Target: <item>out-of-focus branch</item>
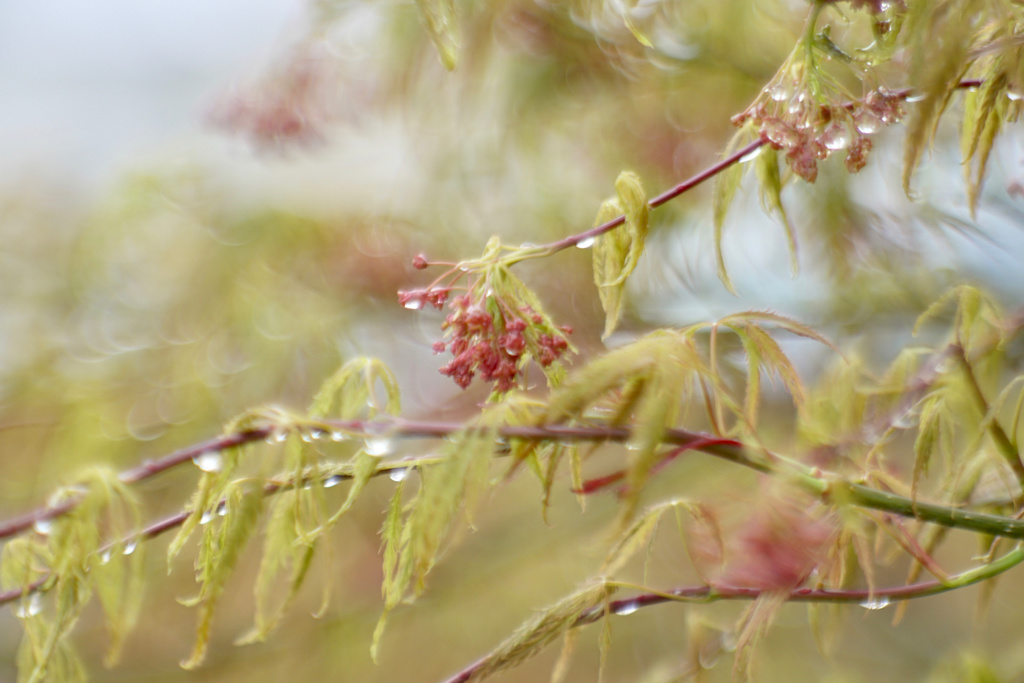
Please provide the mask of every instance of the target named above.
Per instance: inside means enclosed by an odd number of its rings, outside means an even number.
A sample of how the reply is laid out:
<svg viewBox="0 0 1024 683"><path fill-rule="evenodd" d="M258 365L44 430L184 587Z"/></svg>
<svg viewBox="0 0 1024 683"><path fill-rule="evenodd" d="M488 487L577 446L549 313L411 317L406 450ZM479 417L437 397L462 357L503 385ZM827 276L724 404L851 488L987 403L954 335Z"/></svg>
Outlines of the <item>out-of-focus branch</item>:
<svg viewBox="0 0 1024 683"><path fill-rule="evenodd" d="M997 560L954 576L943 582L930 581L889 588L867 589L831 589L797 588L790 591L787 600L793 602L834 603L859 604L870 609L879 609L891 603L930 596L962 588L994 577L1020 564L1024 559L1024 550L1016 548ZM589 610L580 615L570 628L575 628L596 622L610 615L630 614L642 608L669 602L694 602L705 603L726 600L755 600L766 591L758 588L701 585L671 589L666 591L641 593L629 598L615 600ZM447 679L442 683L469 683L491 663L491 656L485 656Z"/></svg>
<svg viewBox="0 0 1024 683"><path fill-rule="evenodd" d="M741 442L679 429L668 429L662 439L665 444L687 447L762 473L786 477L808 491L828 501L862 506L928 522L992 535L1024 540L1024 520L970 511L908 498L843 479L837 475L803 465L780 456L765 458L762 451L748 451ZM456 422L422 421L395 418L390 420L372 421L354 420L350 421L320 420L315 423L328 429L375 438L383 434L393 438L444 438L468 428L465 424ZM127 471L121 476L124 481L133 483L156 475L207 453L220 451L266 438L275 432L275 427L269 426L211 439ZM625 442L631 437L628 428L597 425L577 426L539 425L502 427L497 431L503 438L532 440L591 441ZM0 525L0 537L11 536L30 528L35 521L55 518L74 508L73 501L60 506L41 508Z"/></svg>
<svg viewBox="0 0 1024 683"><path fill-rule="evenodd" d="M121 473L120 479L127 484L134 484L200 457L205 454L219 452L248 443L264 439L273 432L272 426L223 435L179 450L156 460L148 460L136 467ZM73 499L59 505L42 507L4 522L0 522L0 539L16 535L32 527L35 523L50 520L63 515L73 509L78 504Z"/></svg>

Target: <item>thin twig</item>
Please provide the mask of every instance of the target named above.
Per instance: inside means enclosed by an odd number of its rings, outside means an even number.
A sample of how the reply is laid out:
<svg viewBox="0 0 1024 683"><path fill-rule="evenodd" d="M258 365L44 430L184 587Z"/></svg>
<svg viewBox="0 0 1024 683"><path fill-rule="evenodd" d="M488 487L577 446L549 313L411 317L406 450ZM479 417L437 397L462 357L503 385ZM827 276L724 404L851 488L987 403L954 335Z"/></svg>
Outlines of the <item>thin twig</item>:
<svg viewBox="0 0 1024 683"><path fill-rule="evenodd" d="M1024 560L1024 551L1018 548L994 562L965 572L944 582L930 581L896 587L869 589L817 589L805 587L791 590L786 600L793 602L859 604L876 610L893 602L922 598L962 588L989 579L1010 569ZM704 585L671 589L663 592L642 593L629 598L611 601L607 604L591 608L580 615L570 628L575 628L596 622L610 615L632 613L642 608L670 602L713 602L723 600L755 600L764 593L765 589ZM479 659L446 680L442 683L469 683L491 663L492 655Z"/></svg>

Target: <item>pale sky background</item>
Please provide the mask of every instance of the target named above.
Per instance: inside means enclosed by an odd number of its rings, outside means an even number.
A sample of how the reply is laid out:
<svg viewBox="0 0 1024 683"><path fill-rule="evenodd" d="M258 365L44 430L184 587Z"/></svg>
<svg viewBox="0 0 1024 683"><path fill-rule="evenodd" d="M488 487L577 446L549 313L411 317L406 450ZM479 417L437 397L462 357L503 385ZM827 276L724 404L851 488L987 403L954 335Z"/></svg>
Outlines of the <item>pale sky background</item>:
<svg viewBox="0 0 1024 683"><path fill-rule="evenodd" d="M30 2L0 2L0 150L0 183L6 184L26 174L46 174L96 192L125 170L161 155L169 143L195 135L203 129L203 116L218 94L233 81L253 75L287 44L290 30L297 33L302 26L304 2L295 0L34 0Z"/></svg>

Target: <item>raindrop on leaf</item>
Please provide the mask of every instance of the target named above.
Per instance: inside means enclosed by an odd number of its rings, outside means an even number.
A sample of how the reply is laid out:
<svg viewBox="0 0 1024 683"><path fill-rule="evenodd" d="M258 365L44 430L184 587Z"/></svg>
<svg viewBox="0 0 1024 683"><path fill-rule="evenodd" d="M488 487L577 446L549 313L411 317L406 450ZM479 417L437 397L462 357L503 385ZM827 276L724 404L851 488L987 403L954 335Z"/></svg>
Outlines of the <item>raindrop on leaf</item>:
<svg viewBox="0 0 1024 683"><path fill-rule="evenodd" d="M383 437L366 438L364 449L367 454L374 456L382 456L391 452L392 448L391 438Z"/></svg>
<svg viewBox="0 0 1024 683"><path fill-rule="evenodd" d="M34 593L21 601L15 611L16 616L23 619L38 615L42 610L42 601L41 597L38 593Z"/></svg>
<svg viewBox="0 0 1024 683"><path fill-rule="evenodd" d="M223 458L218 452L210 452L201 454L193 458L193 463L200 469L205 472L213 473L220 472L223 468Z"/></svg>

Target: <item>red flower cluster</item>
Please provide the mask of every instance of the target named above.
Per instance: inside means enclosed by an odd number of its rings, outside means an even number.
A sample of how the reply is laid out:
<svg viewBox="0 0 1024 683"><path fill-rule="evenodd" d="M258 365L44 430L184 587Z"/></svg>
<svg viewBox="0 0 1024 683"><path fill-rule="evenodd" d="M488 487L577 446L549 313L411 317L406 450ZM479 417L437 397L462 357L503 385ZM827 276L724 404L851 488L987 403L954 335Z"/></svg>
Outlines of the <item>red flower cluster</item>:
<svg viewBox="0 0 1024 683"><path fill-rule="evenodd" d="M745 112L733 118L733 123L740 126L751 120L757 125L762 138L777 150L786 150L786 159L793 172L809 182L815 182L817 175L817 162L827 158L835 151L847 149L846 165L849 172L857 172L866 165L867 155L873 146L868 136L882 127L899 121L903 114L901 105L902 99L897 93L883 88L873 91L861 102L852 107L826 104L815 105L808 94L799 90L791 94L786 83L776 83L765 89L765 95Z"/></svg>
<svg viewBox="0 0 1024 683"><path fill-rule="evenodd" d="M450 306L453 312L449 314L443 326L452 338L449 342L438 341L434 345L435 353L451 352L453 359L440 370L441 374L451 377L460 387L467 388L477 373L484 381L493 382L497 391L506 392L515 387L522 370L522 356L527 351L544 367L551 365L565 352L569 345L565 336L539 331L536 327L543 324L543 317L527 305L511 311L500 305L495 308L502 312L496 317L485 309L485 300L474 301L469 293L453 298ZM567 334L572 330L564 326L560 331Z"/></svg>

